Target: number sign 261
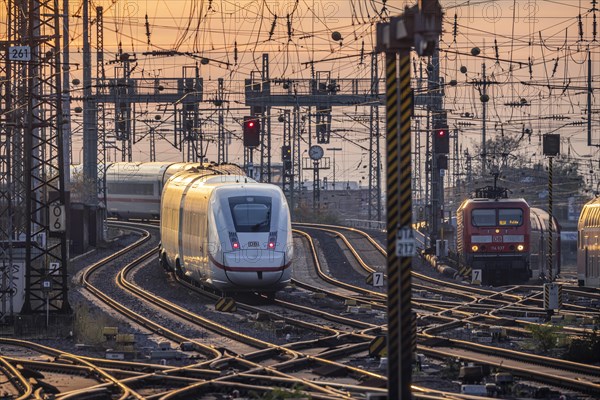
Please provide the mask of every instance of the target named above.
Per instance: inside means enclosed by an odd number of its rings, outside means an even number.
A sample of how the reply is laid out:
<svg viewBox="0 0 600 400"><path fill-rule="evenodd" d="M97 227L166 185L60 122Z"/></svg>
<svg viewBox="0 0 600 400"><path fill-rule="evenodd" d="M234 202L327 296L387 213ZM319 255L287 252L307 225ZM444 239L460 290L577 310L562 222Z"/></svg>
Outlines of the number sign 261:
<svg viewBox="0 0 600 400"><path fill-rule="evenodd" d="M29 46L10 46L8 52L8 59L12 61L30 61L31 59L31 51Z"/></svg>

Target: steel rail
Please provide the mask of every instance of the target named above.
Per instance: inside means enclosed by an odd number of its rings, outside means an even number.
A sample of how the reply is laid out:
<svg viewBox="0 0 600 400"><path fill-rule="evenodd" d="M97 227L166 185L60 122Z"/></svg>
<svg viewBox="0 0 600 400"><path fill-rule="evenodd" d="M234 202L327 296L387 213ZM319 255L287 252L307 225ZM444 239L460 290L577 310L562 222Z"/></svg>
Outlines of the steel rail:
<svg viewBox="0 0 600 400"><path fill-rule="evenodd" d="M153 294L148 293L136 285L127 280L127 276L130 271L139 264L149 259L149 255L154 255L156 249L145 254L123 268L115 278L118 283L128 290L149 302L176 314L183 318L187 319L208 329L222 333L232 337L247 344L251 344L256 347L263 348L273 347L274 349L288 353L294 357L299 357L306 356L283 346L278 346L240 333L190 312L172 303ZM303 379L299 379L300 383L311 386L310 382ZM268 369L273 373L279 373L274 369ZM317 390L325 390L327 393L327 389L317 388ZM319 360L323 362L329 362L329 360ZM262 366L253 365L256 367L264 368ZM352 367L344 366L347 369ZM220 360L224 362L227 360Z"/></svg>
<svg viewBox="0 0 600 400"><path fill-rule="evenodd" d="M8 379L15 388L21 393L19 397L16 398L16 400L25 400L29 398L33 394L33 390L32 386L26 378L22 375L18 369L14 367L11 363L4 358L5 357L0 356L0 369L3 369Z"/></svg>
<svg viewBox="0 0 600 400"><path fill-rule="evenodd" d="M600 395L600 385L595 383L578 379L574 379L562 376L557 373L546 373L538 371L534 369L522 368L515 366L510 366L504 362L495 362L481 358L469 356L470 357L461 357L477 363L488 365L501 369L507 370L516 375L535 381L566 388L594 395ZM418 350L435 358L456 358L457 356L449 353L448 350L438 350L422 346ZM530 362L516 359L519 361L530 363Z"/></svg>
<svg viewBox="0 0 600 400"><path fill-rule="evenodd" d="M99 299L125 316L135 321L141 325L152 331L178 343L191 342L199 353L216 358L223 356L217 349L181 335L158 324L145 317L134 312L123 305L118 301L105 294L91 283L90 276L101 267L132 250L140 246L151 238L148 231L140 229L136 230L143 234L142 239L128 246L116 253L99 261L85 269L80 281L86 289ZM156 254L157 250L153 249L137 258L133 263L139 263L148 259ZM136 228L129 228L135 231Z"/></svg>
<svg viewBox="0 0 600 400"><path fill-rule="evenodd" d="M313 251L311 252L315 266L318 274L322 279L331 284L345 289L365 295L371 296L378 299L384 300L387 295L377 292L366 289L340 281L329 276L322 270L321 265L316 254L314 243L312 239L308 233L293 228L293 232L294 232L303 236L309 241L310 247Z"/></svg>

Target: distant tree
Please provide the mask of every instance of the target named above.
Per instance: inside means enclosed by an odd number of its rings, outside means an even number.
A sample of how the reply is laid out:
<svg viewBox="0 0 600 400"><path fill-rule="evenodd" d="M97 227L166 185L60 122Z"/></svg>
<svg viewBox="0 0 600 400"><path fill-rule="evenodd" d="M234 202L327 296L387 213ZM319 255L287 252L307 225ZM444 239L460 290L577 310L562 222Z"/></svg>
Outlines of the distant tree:
<svg viewBox="0 0 600 400"><path fill-rule="evenodd" d="M486 170L500 172L508 168L516 168L522 165L526 162L526 157L523 153L521 146L520 140L514 137L505 135L486 140ZM475 146L475 153L481 157L483 156L483 149L481 145ZM481 166L479 165L476 172L477 173L481 174Z"/></svg>
<svg viewBox="0 0 600 400"><path fill-rule="evenodd" d="M496 172L499 174L498 185L509 189L514 195L523 197L534 202L540 202L540 197L544 198L548 188L548 163L531 163L531 154L526 154L527 150L519 139L515 137L504 135L486 141L487 174L482 175L480 165L475 169L474 174L475 182L474 186L479 187L492 184L493 180L492 173ZM577 162L566 157L554 157L553 168L553 192L555 197L570 196L577 194L584 188L584 180L579 171ZM475 153L482 155L482 146L475 146Z"/></svg>

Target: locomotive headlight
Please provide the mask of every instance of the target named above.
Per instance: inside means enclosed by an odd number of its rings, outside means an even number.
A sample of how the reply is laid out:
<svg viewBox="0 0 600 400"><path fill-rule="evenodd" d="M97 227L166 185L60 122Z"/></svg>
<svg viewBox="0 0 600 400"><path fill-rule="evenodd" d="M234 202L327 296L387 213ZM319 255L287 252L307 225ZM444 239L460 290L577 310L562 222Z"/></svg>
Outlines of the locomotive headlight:
<svg viewBox="0 0 600 400"><path fill-rule="evenodd" d="M275 249L277 240L277 231L273 232L270 232L269 236L268 249L273 250Z"/></svg>
<svg viewBox="0 0 600 400"><path fill-rule="evenodd" d="M524 246L523 244L519 244L518 246L517 244L517 249L518 251L522 251L524 250Z"/></svg>
<svg viewBox="0 0 600 400"><path fill-rule="evenodd" d="M475 245L474 244L471 248L473 252L477 252L479 250L479 246Z"/></svg>
<svg viewBox="0 0 600 400"><path fill-rule="evenodd" d="M229 232L229 236L231 245L234 250L236 250L240 248L239 240L238 240L236 232Z"/></svg>

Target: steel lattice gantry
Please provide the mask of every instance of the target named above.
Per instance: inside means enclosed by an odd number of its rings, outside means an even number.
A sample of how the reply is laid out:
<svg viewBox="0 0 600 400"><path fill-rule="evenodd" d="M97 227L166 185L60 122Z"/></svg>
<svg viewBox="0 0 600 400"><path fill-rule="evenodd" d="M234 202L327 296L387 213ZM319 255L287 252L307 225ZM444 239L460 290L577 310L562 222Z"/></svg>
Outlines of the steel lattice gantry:
<svg viewBox="0 0 600 400"><path fill-rule="evenodd" d="M250 78L245 80L245 105L250 106L253 114L257 114L259 110L268 110L272 107L293 107L294 127L290 141L292 145L292 173L300 172L302 168L299 137L294 138L294 134L300 136L301 125L298 121L300 107L309 107L309 133L313 115L316 141L320 144L330 143L331 127L331 112L334 106L370 106L373 119L378 117L377 107L383 104L383 97L378 90L377 64L373 60L372 79L334 79L328 71L317 72L312 79L270 79L268 75L268 58L263 54L263 66L262 73L252 73ZM369 215L376 218L381 216L380 175L377 171L378 156L379 134L375 131L379 129L378 123L374 122L370 124L370 176ZM267 113L262 126L266 126L266 132L262 138L261 155L261 168L266 170L265 175L269 173L272 155L271 150L270 119ZM313 106L316 110L315 114L310 116L310 110ZM307 161L309 169L314 169L313 164ZM312 138L308 137L308 145L312 144Z"/></svg>
<svg viewBox="0 0 600 400"><path fill-rule="evenodd" d="M199 104L203 99L203 79L198 76L195 66L192 76L185 76L186 71L184 66L184 78L162 78L150 79L125 77L127 78L95 78L95 85L102 88L97 93L95 101L105 110L110 103L115 109L115 132L117 140L128 144L123 145L130 148L131 144L136 142L135 131L131 124L133 120L131 106L137 104L155 104L160 103L169 104L173 108L168 112L174 116L175 124L172 141L162 135L174 147L184 152L184 161L198 161L203 154L202 136L200 130ZM123 73L128 70L124 68Z"/></svg>
<svg viewBox="0 0 600 400"><path fill-rule="evenodd" d="M61 151L63 122L62 105L59 16L58 0L36 1L10 0L2 4L7 8L1 12L7 16L6 32L1 32L0 49L0 174L0 255L4 272L2 282L2 314L20 311L14 305L22 302L21 314L49 312L67 313L71 311L67 296L67 243L64 214L65 201L63 152ZM18 264L24 265L24 292L19 290ZM5 290L6 274L15 286Z"/></svg>

